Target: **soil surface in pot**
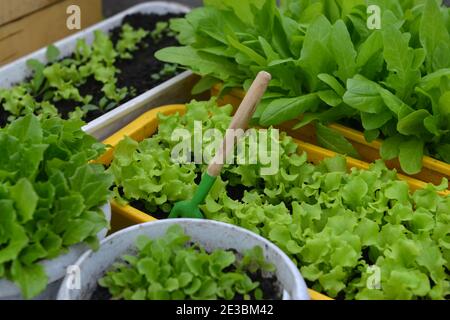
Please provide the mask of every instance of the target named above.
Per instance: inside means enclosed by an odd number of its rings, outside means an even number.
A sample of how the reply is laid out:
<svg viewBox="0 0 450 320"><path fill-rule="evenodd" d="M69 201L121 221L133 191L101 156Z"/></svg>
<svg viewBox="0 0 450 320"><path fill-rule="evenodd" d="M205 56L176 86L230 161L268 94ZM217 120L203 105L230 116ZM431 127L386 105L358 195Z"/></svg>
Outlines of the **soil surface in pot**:
<svg viewBox="0 0 450 320"><path fill-rule="evenodd" d="M275 275L269 276L264 276L260 270L255 273L246 273L252 280L260 283L260 288L263 292L263 300L282 300L282 291L280 287L279 283ZM90 300L111 300L112 296L107 289L97 285L97 286L92 295ZM244 295L236 294L233 300L238 301L244 300ZM233 272L236 268L233 266L231 266L226 269L227 272ZM251 300L256 300L252 294L251 296ZM237 252L232 249L229 250L235 253Z"/></svg>
<svg viewBox="0 0 450 320"><path fill-rule="evenodd" d="M157 78L152 78L152 75L159 74L166 64L153 57L155 52L165 47L177 45L177 40L172 36L164 35L159 41L155 42L150 33L139 45L139 49L132 53L133 59L122 59L118 58L114 65L121 71L117 76L117 88L125 87L134 91L119 103L122 104L151 89L180 73L183 70L178 70L174 73L161 76ZM110 37L115 45L120 38L120 35L123 24L129 24L135 29L141 28L151 33L155 29L157 22L166 22L173 18L182 17L182 14L167 14L163 15L138 13L126 16L123 20L122 25L111 30ZM91 77L82 85L78 88L81 96L85 96L90 95L94 97L90 104L99 105L100 100L104 95L102 91L103 84ZM71 100L62 100L54 103L62 118L67 119L70 112L74 111L76 107L82 107L79 102ZM94 110L96 111L90 111L84 119L85 122L89 122L101 116L109 111ZM9 112L5 111L0 102L0 127L4 127L7 123L7 119L10 115ZM41 101L43 97L35 97L37 101Z"/></svg>

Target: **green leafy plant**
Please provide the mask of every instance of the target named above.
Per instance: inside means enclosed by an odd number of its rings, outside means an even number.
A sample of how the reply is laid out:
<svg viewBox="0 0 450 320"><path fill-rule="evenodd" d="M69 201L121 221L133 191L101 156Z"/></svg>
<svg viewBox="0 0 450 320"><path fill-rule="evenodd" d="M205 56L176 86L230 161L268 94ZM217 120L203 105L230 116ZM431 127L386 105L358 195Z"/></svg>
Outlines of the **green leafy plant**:
<svg viewBox="0 0 450 320"><path fill-rule="evenodd" d="M242 165L226 165L220 178L216 182L201 209L206 218L238 225L261 235L274 242L292 258L311 287L330 296L348 299L446 299L450 295L448 225L450 217L450 196L442 196L437 193L449 187L447 181L436 187L431 185L412 194L406 181L399 180L395 171L388 170L381 161L372 164L368 170L353 169L348 173L345 157L326 158L318 165L309 163L307 156L290 137L280 134L279 171L273 175L260 175L261 163ZM193 121L201 121L203 126L224 132L231 120L231 105L218 109L213 100L209 102L194 102L188 105L186 115L159 116L159 128L155 135L139 143L127 138L117 146L110 170L115 175L116 195L124 203L140 200L144 202L150 214L158 210L169 212L174 203L191 197L196 188L195 177L204 170L204 166L174 164L169 157L175 142L171 138L172 132L179 127L194 132ZM375 269L380 271L379 287L369 284Z"/></svg>
<svg viewBox="0 0 450 320"><path fill-rule="evenodd" d="M172 203L193 195L196 187L195 181L197 174L201 173L201 168L193 164L183 164L173 163L171 159L171 150L178 142L171 139L172 132L177 128L188 128L193 130L195 121L201 121L205 130L212 128L220 128L224 131L230 119L231 107L219 108L213 100L209 102L191 102L186 115L167 116L159 115L160 122L158 133L140 143L130 138L126 138L119 143L115 149L115 157L108 170L114 175L115 183L114 193L118 201L122 203L138 200L144 201L147 209L151 211L160 210L167 213L172 209ZM211 118L209 112L214 112Z"/></svg>
<svg viewBox="0 0 450 320"><path fill-rule="evenodd" d="M164 35L172 37L175 36L174 32L170 29L169 24L168 22L158 22L156 25L155 29L151 32L151 36L155 42L160 42Z"/></svg>
<svg viewBox="0 0 450 320"><path fill-rule="evenodd" d="M112 270L107 272L105 276L98 281L100 285L108 289L113 299L138 300L177 300L192 299L196 300L219 299L231 300L238 295L246 299L262 299L264 295L259 282L252 280L250 276L259 271L275 271L274 267L266 262L261 247L256 247L244 253L242 257L231 251L220 249L208 252L199 245L190 243L190 237L186 235L180 225L174 225L169 228L164 236L158 239L152 240L145 236L139 236L136 242L137 254L124 256L123 261L115 263Z"/></svg>
<svg viewBox="0 0 450 320"><path fill-rule="evenodd" d="M122 59L131 59L132 57L131 52L135 51L138 47L137 46L148 34L148 32L142 29L134 30L129 24L123 24L121 38L118 42L116 46L117 50L119 54Z"/></svg>
<svg viewBox="0 0 450 320"><path fill-rule="evenodd" d="M333 1L287 0L278 8L275 0L225 1L205 0L205 6L194 10L183 19L173 19L171 26L182 46L163 49L155 54L158 59L188 67L204 79L194 88L194 92L206 90L218 82L223 82L223 93L236 86L247 90L256 73L263 69L272 73L273 80L255 115L255 121L264 126L276 125L288 120L299 119L297 129L311 122L325 124L336 121L360 123L369 142L379 137L385 139L381 153L385 160L398 158L402 168L407 174L417 174L421 169L423 156L428 155L449 163L450 137L449 103L450 91L449 81L450 59L447 54L450 44L450 9L438 6L441 1L429 0L397 0L391 1L371 0ZM316 130L321 144L348 156L354 153L346 142L336 141L337 132L330 134L325 130ZM367 5L378 5L381 10L381 29L369 30L367 26Z"/></svg>
<svg viewBox="0 0 450 320"><path fill-rule="evenodd" d="M62 120L56 117L49 119L39 119L32 114L14 121L0 131L0 213L1 217L0 232L0 277L14 282L21 290L24 298L33 298L47 287L48 277L40 261L47 259L53 259L68 251L71 245L84 242L94 248L98 246L97 233L109 225L100 207L107 202L110 194L109 189L113 179L101 165L88 163L104 152L104 146L81 130L82 122L78 120Z"/></svg>
<svg viewBox="0 0 450 320"><path fill-rule="evenodd" d="M154 80L158 80L162 78L163 77L173 75L176 73L178 66L175 64L164 64L164 66L160 71L159 73L155 73L151 75L151 78Z"/></svg>

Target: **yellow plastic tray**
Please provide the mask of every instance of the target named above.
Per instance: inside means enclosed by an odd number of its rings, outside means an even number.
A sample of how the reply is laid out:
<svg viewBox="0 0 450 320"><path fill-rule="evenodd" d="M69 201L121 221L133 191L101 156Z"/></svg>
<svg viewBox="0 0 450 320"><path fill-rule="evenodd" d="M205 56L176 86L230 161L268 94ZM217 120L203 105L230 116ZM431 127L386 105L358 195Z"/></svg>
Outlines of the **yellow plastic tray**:
<svg viewBox="0 0 450 320"><path fill-rule="evenodd" d="M337 124L332 124L329 127L339 132L350 141L361 156L363 161L372 162L381 158L379 150L383 141L377 140L370 143L365 140L364 134L359 131ZM423 162L423 167L420 173L411 176L417 179L439 185L444 177L450 180L450 165L425 155ZM292 128L298 121L289 121L279 126L279 128L284 130L291 136L306 142L317 145L317 141L315 129L314 125L308 125L300 129L294 130ZM219 100L219 104L231 104L236 107L240 104L245 94L243 90L233 89L226 95L222 96ZM386 165L392 169L396 168L399 172L403 172L397 159L389 161L386 161ZM212 88L211 93L214 97L220 93L221 86L217 85Z"/></svg>
<svg viewBox="0 0 450 320"><path fill-rule="evenodd" d="M167 115L176 113L185 114L185 105L170 105L151 110L140 117L104 141L104 143L110 146L107 151L98 161L103 164L108 165L112 162L113 158L114 149L123 138L127 136L137 141L141 141L151 136L156 132L158 125L157 115L160 113ZM112 230L119 230L137 224L156 220L155 218L130 206L122 206L112 200L112 209L113 213L112 220ZM296 140L294 141L300 146L298 147L308 153L308 160L314 163L318 163L325 158L335 156L336 153L311 144ZM408 182L411 190L416 190L425 186L425 183L399 174L399 178ZM368 169L369 164L362 161L347 157L347 165L349 169L353 167L361 169ZM314 291L310 290L310 295L313 300L332 300L332 299ZM450 195L450 191L442 193Z"/></svg>

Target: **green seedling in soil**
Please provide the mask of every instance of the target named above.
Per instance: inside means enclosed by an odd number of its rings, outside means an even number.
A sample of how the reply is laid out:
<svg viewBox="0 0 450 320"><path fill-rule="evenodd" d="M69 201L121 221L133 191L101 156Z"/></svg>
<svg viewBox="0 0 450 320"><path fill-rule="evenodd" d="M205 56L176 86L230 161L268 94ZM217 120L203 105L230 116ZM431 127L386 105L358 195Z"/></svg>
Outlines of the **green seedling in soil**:
<svg viewBox="0 0 450 320"><path fill-rule="evenodd" d="M115 47L108 35L100 31L96 31L92 45L88 45L84 39L78 40L73 55L63 59L59 50L55 45L49 46L46 53L47 65L34 59L27 60L27 65L33 73L29 81L15 86L10 89L0 89L0 104L8 114L8 121L10 122L17 118L31 113L46 118L57 116L59 112L54 105L62 101L73 101L77 106L72 112L68 112L67 118L80 119L85 119L88 113L99 110L105 112L114 108L129 96L130 91L127 87L117 88L119 70L114 66L118 59L130 59L148 34L144 29L133 29L129 24L124 24L118 41ZM83 95L79 89L88 81L98 81L102 85L101 90L105 96L95 103L92 95Z"/></svg>
<svg viewBox="0 0 450 320"><path fill-rule="evenodd" d="M450 215L450 196L440 196L437 191L447 190L448 182L411 192L406 182L398 179L396 171L388 170L382 161L372 164L368 170L354 169L348 172L345 157L326 158L318 165L310 164L307 156L290 137L282 134L280 138L280 169L276 175L259 175L263 164L226 165L200 209L206 218L241 226L265 237L278 245L297 265L310 287L329 296L348 299L445 299L449 294L448 266L450 259L449 243L446 237ZM117 145L110 170L115 180L115 198L121 203L140 203L147 213L166 217L176 202L191 199L197 187L199 174L205 170L205 165L181 164L172 162L171 153L177 141L172 141L172 133L177 129L185 129L191 132L193 138L194 121L200 121L205 130L214 128L224 133L231 120L232 106L219 108L213 100L208 102L193 102L188 104L186 115L159 115L159 127L155 134L139 143L127 137ZM371 282L376 268L382 275L375 284Z"/></svg>
<svg viewBox="0 0 450 320"><path fill-rule="evenodd" d="M266 262L261 248L257 247L244 253L242 258L234 252L221 249L208 252L199 245L190 243L190 237L186 235L180 225L174 225L168 229L166 234L161 238L152 240L144 236L140 236L136 241L137 254L124 256L122 262L118 262L113 265L113 270L107 272L105 276L99 280L100 286L108 289L113 299L138 300L213 300L220 299L231 300L240 295L246 300L253 299L262 299L264 294L258 281L253 281L250 276L258 272L275 271L274 267Z"/></svg>

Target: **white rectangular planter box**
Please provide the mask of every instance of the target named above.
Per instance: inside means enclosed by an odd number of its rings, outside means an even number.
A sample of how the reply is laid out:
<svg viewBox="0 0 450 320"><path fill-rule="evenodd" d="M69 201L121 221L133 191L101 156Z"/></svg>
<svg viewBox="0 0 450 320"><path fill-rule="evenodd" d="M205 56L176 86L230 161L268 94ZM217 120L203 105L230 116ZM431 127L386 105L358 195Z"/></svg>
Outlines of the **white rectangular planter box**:
<svg viewBox="0 0 450 320"><path fill-rule="evenodd" d="M191 72L186 71L119 106L111 111L87 124L83 129L88 133L100 140L102 140L114 133L146 111L152 108L167 104L187 102L191 97L190 91L195 82L195 77ZM108 32L121 24L124 17L131 14L138 13L152 14L185 13L189 12L189 8L180 4L157 1L144 3L133 7L73 35L55 43L55 45L61 52L61 56L68 56L75 51L77 39L84 38L89 45L93 42L95 30L100 30ZM35 59L47 64L46 53L46 47L0 68L0 88L8 88L23 81L32 74L25 63L30 59Z"/></svg>

